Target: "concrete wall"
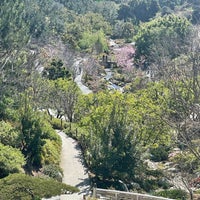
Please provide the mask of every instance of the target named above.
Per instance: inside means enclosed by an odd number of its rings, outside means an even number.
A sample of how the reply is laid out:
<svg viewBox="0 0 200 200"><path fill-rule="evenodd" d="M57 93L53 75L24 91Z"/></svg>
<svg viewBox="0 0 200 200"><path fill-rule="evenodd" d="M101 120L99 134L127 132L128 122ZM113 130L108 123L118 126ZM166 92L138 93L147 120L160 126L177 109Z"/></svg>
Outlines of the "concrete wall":
<svg viewBox="0 0 200 200"><path fill-rule="evenodd" d="M97 188L94 188L93 193L93 197L100 199L111 200L172 200L174 199L162 198L164 197L151 196L151 195L135 193L127 192L113 190L109 190Z"/></svg>

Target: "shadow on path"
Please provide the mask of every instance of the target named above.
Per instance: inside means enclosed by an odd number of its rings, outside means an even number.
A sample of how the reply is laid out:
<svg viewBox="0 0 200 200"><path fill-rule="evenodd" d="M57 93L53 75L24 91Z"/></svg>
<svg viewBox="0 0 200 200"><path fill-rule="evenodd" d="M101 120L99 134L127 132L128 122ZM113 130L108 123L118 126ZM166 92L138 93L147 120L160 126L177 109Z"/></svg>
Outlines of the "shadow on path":
<svg viewBox="0 0 200 200"><path fill-rule="evenodd" d="M63 178L63 183L65 183L76 187L79 188L80 192L78 194L79 198L84 194L89 192L90 187L90 183L86 167L84 165L84 160L82 154L81 149L77 141L67 136L64 132L60 131L57 131L58 135L61 137L62 141L61 163L61 169L62 167L64 176Z"/></svg>

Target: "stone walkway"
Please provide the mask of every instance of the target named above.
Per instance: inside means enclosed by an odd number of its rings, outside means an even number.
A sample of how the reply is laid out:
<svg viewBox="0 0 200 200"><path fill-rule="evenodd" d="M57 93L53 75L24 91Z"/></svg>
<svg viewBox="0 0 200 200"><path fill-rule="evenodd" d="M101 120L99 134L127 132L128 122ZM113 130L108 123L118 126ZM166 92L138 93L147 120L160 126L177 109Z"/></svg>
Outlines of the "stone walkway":
<svg viewBox="0 0 200 200"><path fill-rule="evenodd" d="M61 167L63 170L64 175L63 179L63 183L65 183L79 188L81 192L74 194L61 195L60 200L76 200L83 199L83 195L88 192L89 188L90 188L88 175L85 167L84 166L81 150L77 142L73 139L67 136L66 135L65 133L61 131L57 131L58 135L61 137L62 141L61 163Z"/></svg>

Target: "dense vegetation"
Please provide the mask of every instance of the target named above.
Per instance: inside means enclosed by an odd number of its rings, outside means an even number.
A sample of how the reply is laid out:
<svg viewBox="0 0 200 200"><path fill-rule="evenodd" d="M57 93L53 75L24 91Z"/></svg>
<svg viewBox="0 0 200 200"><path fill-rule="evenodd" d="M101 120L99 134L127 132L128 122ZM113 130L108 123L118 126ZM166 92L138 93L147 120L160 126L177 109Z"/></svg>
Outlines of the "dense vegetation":
<svg viewBox="0 0 200 200"><path fill-rule="evenodd" d="M197 185L196 180L200 160L199 139L200 90L199 85L199 55L200 45L199 30L200 2L192 0L110 0L106 1L84 0L34 0L30 1L20 0L13 1L1 0L0 21L0 176L1 194L5 195L4 199L21 198L25 195L27 199L31 199L33 194L38 198L59 194L60 188L65 186L58 183L43 179L36 179L20 174L9 174L26 172L30 175L40 172L45 177L51 177L61 182L62 171L59 167L59 158L61 147L61 141L53 128L60 128L65 129L66 133L78 139L82 147L87 166L95 175L95 181L111 181L116 182L120 180L127 184L131 190L154 192L157 188L168 189L174 184L165 177L171 176L163 168L152 170L147 164L147 160L158 162L169 160L177 166L180 176L192 200L193 196L192 186ZM124 87L124 93L107 90L108 81L101 78L105 67L102 58L112 60L114 64L112 81ZM83 81L96 92L88 95L83 95L74 80L76 76L83 72ZM36 188L27 189L30 181L42 186L56 184L55 191L50 194L45 190L41 192ZM176 198L174 192L166 190L158 194ZM18 181L16 187L23 178L23 186L19 189L9 184ZM182 153L169 157L177 146ZM109 44L110 39L115 40L116 49ZM149 78L145 77L145 73L151 71L153 75Z"/></svg>
<svg viewBox="0 0 200 200"><path fill-rule="evenodd" d="M33 199L38 200L44 197L48 198L52 196L56 196L60 194L61 191L65 192L69 191L70 192L76 192L79 190L73 187L69 186L68 186L62 183L59 183L52 179L47 179L35 177L31 177L26 175L20 174L14 174L0 180L0 190L1 194L0 198L1 200L6 199L18 199L31 200Z"/></svg>

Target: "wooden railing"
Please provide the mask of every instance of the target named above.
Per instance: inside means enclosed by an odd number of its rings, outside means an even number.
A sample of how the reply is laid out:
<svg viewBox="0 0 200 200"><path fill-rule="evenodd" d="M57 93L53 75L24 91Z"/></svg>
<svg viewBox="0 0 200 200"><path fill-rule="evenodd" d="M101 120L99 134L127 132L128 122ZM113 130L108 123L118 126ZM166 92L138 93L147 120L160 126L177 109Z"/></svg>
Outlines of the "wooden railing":
<svg viewBox="0 0 200 200"><path fill-rule="evenodd" d="M93 191L93 197L98 199L111 200L174 200L172 199L161 197L153 196L145 194L141 194L137 193L126 192L114 190L109 190L97 188L94 188Z"/></svg>

